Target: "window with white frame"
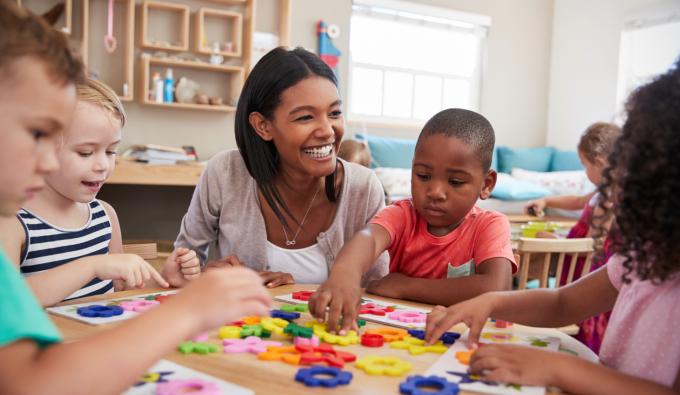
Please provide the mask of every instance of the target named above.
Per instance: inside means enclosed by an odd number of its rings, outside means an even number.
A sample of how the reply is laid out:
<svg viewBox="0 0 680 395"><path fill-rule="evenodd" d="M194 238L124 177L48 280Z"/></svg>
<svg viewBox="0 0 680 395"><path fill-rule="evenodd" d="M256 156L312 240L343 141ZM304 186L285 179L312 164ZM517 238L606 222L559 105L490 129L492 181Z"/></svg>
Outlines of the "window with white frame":
<svg viewBox="0 0 680 395"><path fill-rule="evenodd" d="M630 93L638 87L648 82L654 77L667 71L680 55L680 6L675 5L672 9L652 10L645 14L628 18L621 34L617 91L617 113L619 118L624 118L624 105Z"/></svg>
<svg viewBox="0 0 680 395"><path fill-rule="evenodd" d="M483 48L486 32L491 22L490 17L395 0L354 0L350 36L349 109L348 119L355 122L378 123L419 123L445 108L457 107L475 110L479 110Z"/></svg>

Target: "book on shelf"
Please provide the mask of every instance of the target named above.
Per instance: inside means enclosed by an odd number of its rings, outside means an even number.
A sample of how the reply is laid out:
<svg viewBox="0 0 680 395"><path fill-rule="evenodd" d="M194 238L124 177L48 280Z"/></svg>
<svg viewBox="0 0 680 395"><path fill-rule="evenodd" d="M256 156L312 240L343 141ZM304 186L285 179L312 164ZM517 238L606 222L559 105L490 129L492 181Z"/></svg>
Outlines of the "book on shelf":
<svg viewBox="0 0 680 395"><path fill-rule="evenodd" d="M194 148L188 145L186 148L179 148L150 144L146 145L133 145L122 155L125 157L129 157L144 163L160 165L172 165L185 162L195 162L197 159Z"/></svg>

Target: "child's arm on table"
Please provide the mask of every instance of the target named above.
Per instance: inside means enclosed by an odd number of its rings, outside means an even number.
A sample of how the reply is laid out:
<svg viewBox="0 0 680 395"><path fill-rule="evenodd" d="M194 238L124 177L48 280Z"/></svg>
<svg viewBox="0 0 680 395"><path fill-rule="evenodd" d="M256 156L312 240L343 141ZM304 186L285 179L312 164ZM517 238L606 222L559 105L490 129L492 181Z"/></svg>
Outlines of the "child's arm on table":
<svg viewBox="0 0 680 395"><path fill-rule="evenodd" d="M114 279L122 281L132 287L140 287L153 278L161 287L168 287L167 283L158 272L140 257L132 254L117 254L115 255L97 255L80 258L62 265L25 278L41 305L50 306L60 302L69 295L96 277L103 279ZM9 260L18 266L21 258L22 247L25 242L25 234L22 226L16 218L0 219L0 232L3 236L3 248Z"/></svg>
<svg viewBox="0 0 680 395"><path fill-rule="evenodd" d="M491 344L477 349L473 355L470 364L470 372L480 374L487 380L527 385L548 386L555 386L570 394L632 394L645 394L656 395L680 393L679 372L673 389L661 385L653 382L628 375L602 365L590 362L575 356L554 352L534 349L527 347L507 345L495 345Z"/></svg>
<svg viewBox="0 0 680 395"><path fill-rule="evenodd" d="M507 290L511 289L512 273L511 264L506 258L493 258L480 263L475 269L475 274L464 277L441 279L431 279L410 277L400 273L391 273L379 280L371 282L367 288L367 292L391 298L410 300L428 304L449 305L478 296L484 293L494 291Z"/></svg>
<svg viewBox="0 0 680 395"><path fill-rule="evenodd" d="M560 327L582 321L586 318L612 309L619 293L609 280L605 266L566 286L556 289L543 289L487 293L446 308L439 306L435 307L428 317L426 332L426 341L432 342L440 337L444 332L457 323L463 322L470 328L469 339L470 344L477 344L482 329L488 318L491 317L530 326L543 327Z"/></svg>
<svg viewBox="0 0 680 395"><path fill-rule="evenodd" d="M569 210L580 210L587 204L596 192L592 192L584 195L564 195L552 196L530 201L525 206L525 212L529 214L529 208L533 208L534 212L538 214L543 212L546 207Z"/></svg>
<svg viewBox="0 0 680 395"><path fill-rule="evenodd" d="M159 276L154 276L145 282L144 287L162 287L166 288L170 285L177 287L185 285L187 281L194 280L200 276L200 263L194 251L186 248L177 248L168 257L162 268L162 277L161 281L157 281ZM109 246L110 253L115 254L123 253L122 234L119 221L115 209L106 202L100 200L108 215L112 226L112 236ZM127 282L126 285L117 279L116 290L130 289L139 288Z"/></svg>
<svg viewBox="0 0 680 395"><path fill-rule="evenodd" d="M309 305L311 314L319 320L324 320L326 316L326 308L330 307L328 314L328 330L335 331L341 315L344 319L340 333L344 333L356 326L357 308L360 302L361 292L360 284L362 277L376 260L390 245L390 236L386 229L376 224L370 224L355 234L352 238L340 251L335 262L332 267L328 280L320 286L310 300Z"/></svg>
<svg viewBox="0 0 680 395"><path fill-rule="evenodd" d="M181 342L203 331L213 329L224 323L249 315L268 315L271 299L256 273L246 269L217 269L209 272L162 305L116 327L78 341L57 344L41 349L32 340L20 340L0 348L0 360L13 362L1 364L0 373L0 393L9 395L18 394L119 394L131 385L156 361L169 352Z"/></svg>

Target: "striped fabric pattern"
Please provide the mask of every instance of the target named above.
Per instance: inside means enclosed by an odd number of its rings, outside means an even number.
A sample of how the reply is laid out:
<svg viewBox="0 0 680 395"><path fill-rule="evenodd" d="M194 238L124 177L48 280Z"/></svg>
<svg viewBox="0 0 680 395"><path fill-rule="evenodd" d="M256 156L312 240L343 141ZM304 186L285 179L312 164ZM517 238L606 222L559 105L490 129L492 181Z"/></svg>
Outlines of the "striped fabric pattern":
<svg viewBox="0 0 680 395"><path fill-rule="evenodd" d="M50 224L36 215L24 209L19 210L17 216L24 228L26 236L26 244L22 254L20 266L21 273L25 276L30 276L40 272L54 268L82 257L107 254L112 234L112 227L108 216L102 204L94 199L89 205L90 216L88 221L81 229L63 229ZM65 299L65 300L101 294L113 291L113 284L111 280L103 280L95 278Z"/></svg>

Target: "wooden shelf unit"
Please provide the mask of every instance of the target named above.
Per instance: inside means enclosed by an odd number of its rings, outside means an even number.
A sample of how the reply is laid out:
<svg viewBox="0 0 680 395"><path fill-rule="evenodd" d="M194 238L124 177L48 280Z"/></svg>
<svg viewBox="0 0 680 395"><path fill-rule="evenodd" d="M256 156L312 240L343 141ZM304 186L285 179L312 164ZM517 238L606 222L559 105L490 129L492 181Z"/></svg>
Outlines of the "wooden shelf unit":
<svg viewBox="0 0 680 395"><path fill-rule="evenodd" d="M196 14L195 47L196 52L203 54L213 54L212 43L218 40L212 40L206 36L206 18L219 18L228 21L229 27L231 31L230 35L219 40L219 43L222 44L226 42L225 40L231 39L232 47L231 51L226 51L220 50L219 54L230 57L239 57L242 55L243 41L242 37L243 27L243 15L237 12L208 8L200 8ZM208 41L206 46L205 41Z"/></svg>
<svg viewBox="0 0 680 395"><path fill-rule="evenodd" d="M141 6L141 21L140 46L144 48L173 51L188 51L189 47L189 20L190 10L189 6L180 4L149 0L144 0ZM180 15L180 24L179 29L180 45L173 45L170 41L167 46L157 44L147 39L149 27L149 18L154 9L179 13Z"/></svg>
<svg viewBox="0 0 680 395"><path fill-rule="evenodd" d="M150 57L142 57L141 62L141 79L140 83L142 87L141 94L141 103L144 105L168 108L190 109L194 109L210 111L234 112L237 108L227 105L211 105L191 103L180 103L176 102L170 103L159 103L149 100L150 70L151 66L161 66L175 68L181 68L223 73L230 76L230 97L237 97L245 79L245 71L243 67L226 65L217 65L206 63L191 61L182 61Z"/></svg>
<svg viewBox="0 0 680 395"><path fill-rule="evenodd" d="M119 94L121 101L132 101L134 98L134 66L133 62L135 45L134 44L135 12L135 0L117 0L115 1L124 3L125 9L125 17L124 37L116 37L118 42L118 50L124 46L124 82L127 86L127 95L123 94ZM90 63L89 57L90 25L90 1L106 1L104 0L82 0L82 36L81 53L85 64L89 69ZM107 83L113 89L119 93L120 89L104 79L103 82ZM116 20L121 17L119 13L116 13Z"/></svg>
<svg viewBox="0 0 680 395"><path fill-rule="evenodd" d="M71 35L73 27L72 25L73 5L73 0L63 0L64 4L64 13L63 15L64 25L60 27L55 26L55 30L56 29L67 35ZM41 14L49 10L49 8L42 10L35 10L29 7L30 0L16 0L18 6L26 8L33 12L37 14ZM44 0L38 0L36 1L44 2ZM57 3L55 1L55 6Z"/></svg>
<svg viewBox="0 0 680 395"><path fill-rule="evenodd" d="M115 169L106 183L111 184L152 185L175 186L196 186L205 166L196 163L192 163L177 165L151 165L124 159L117 159Z"/></svg>

